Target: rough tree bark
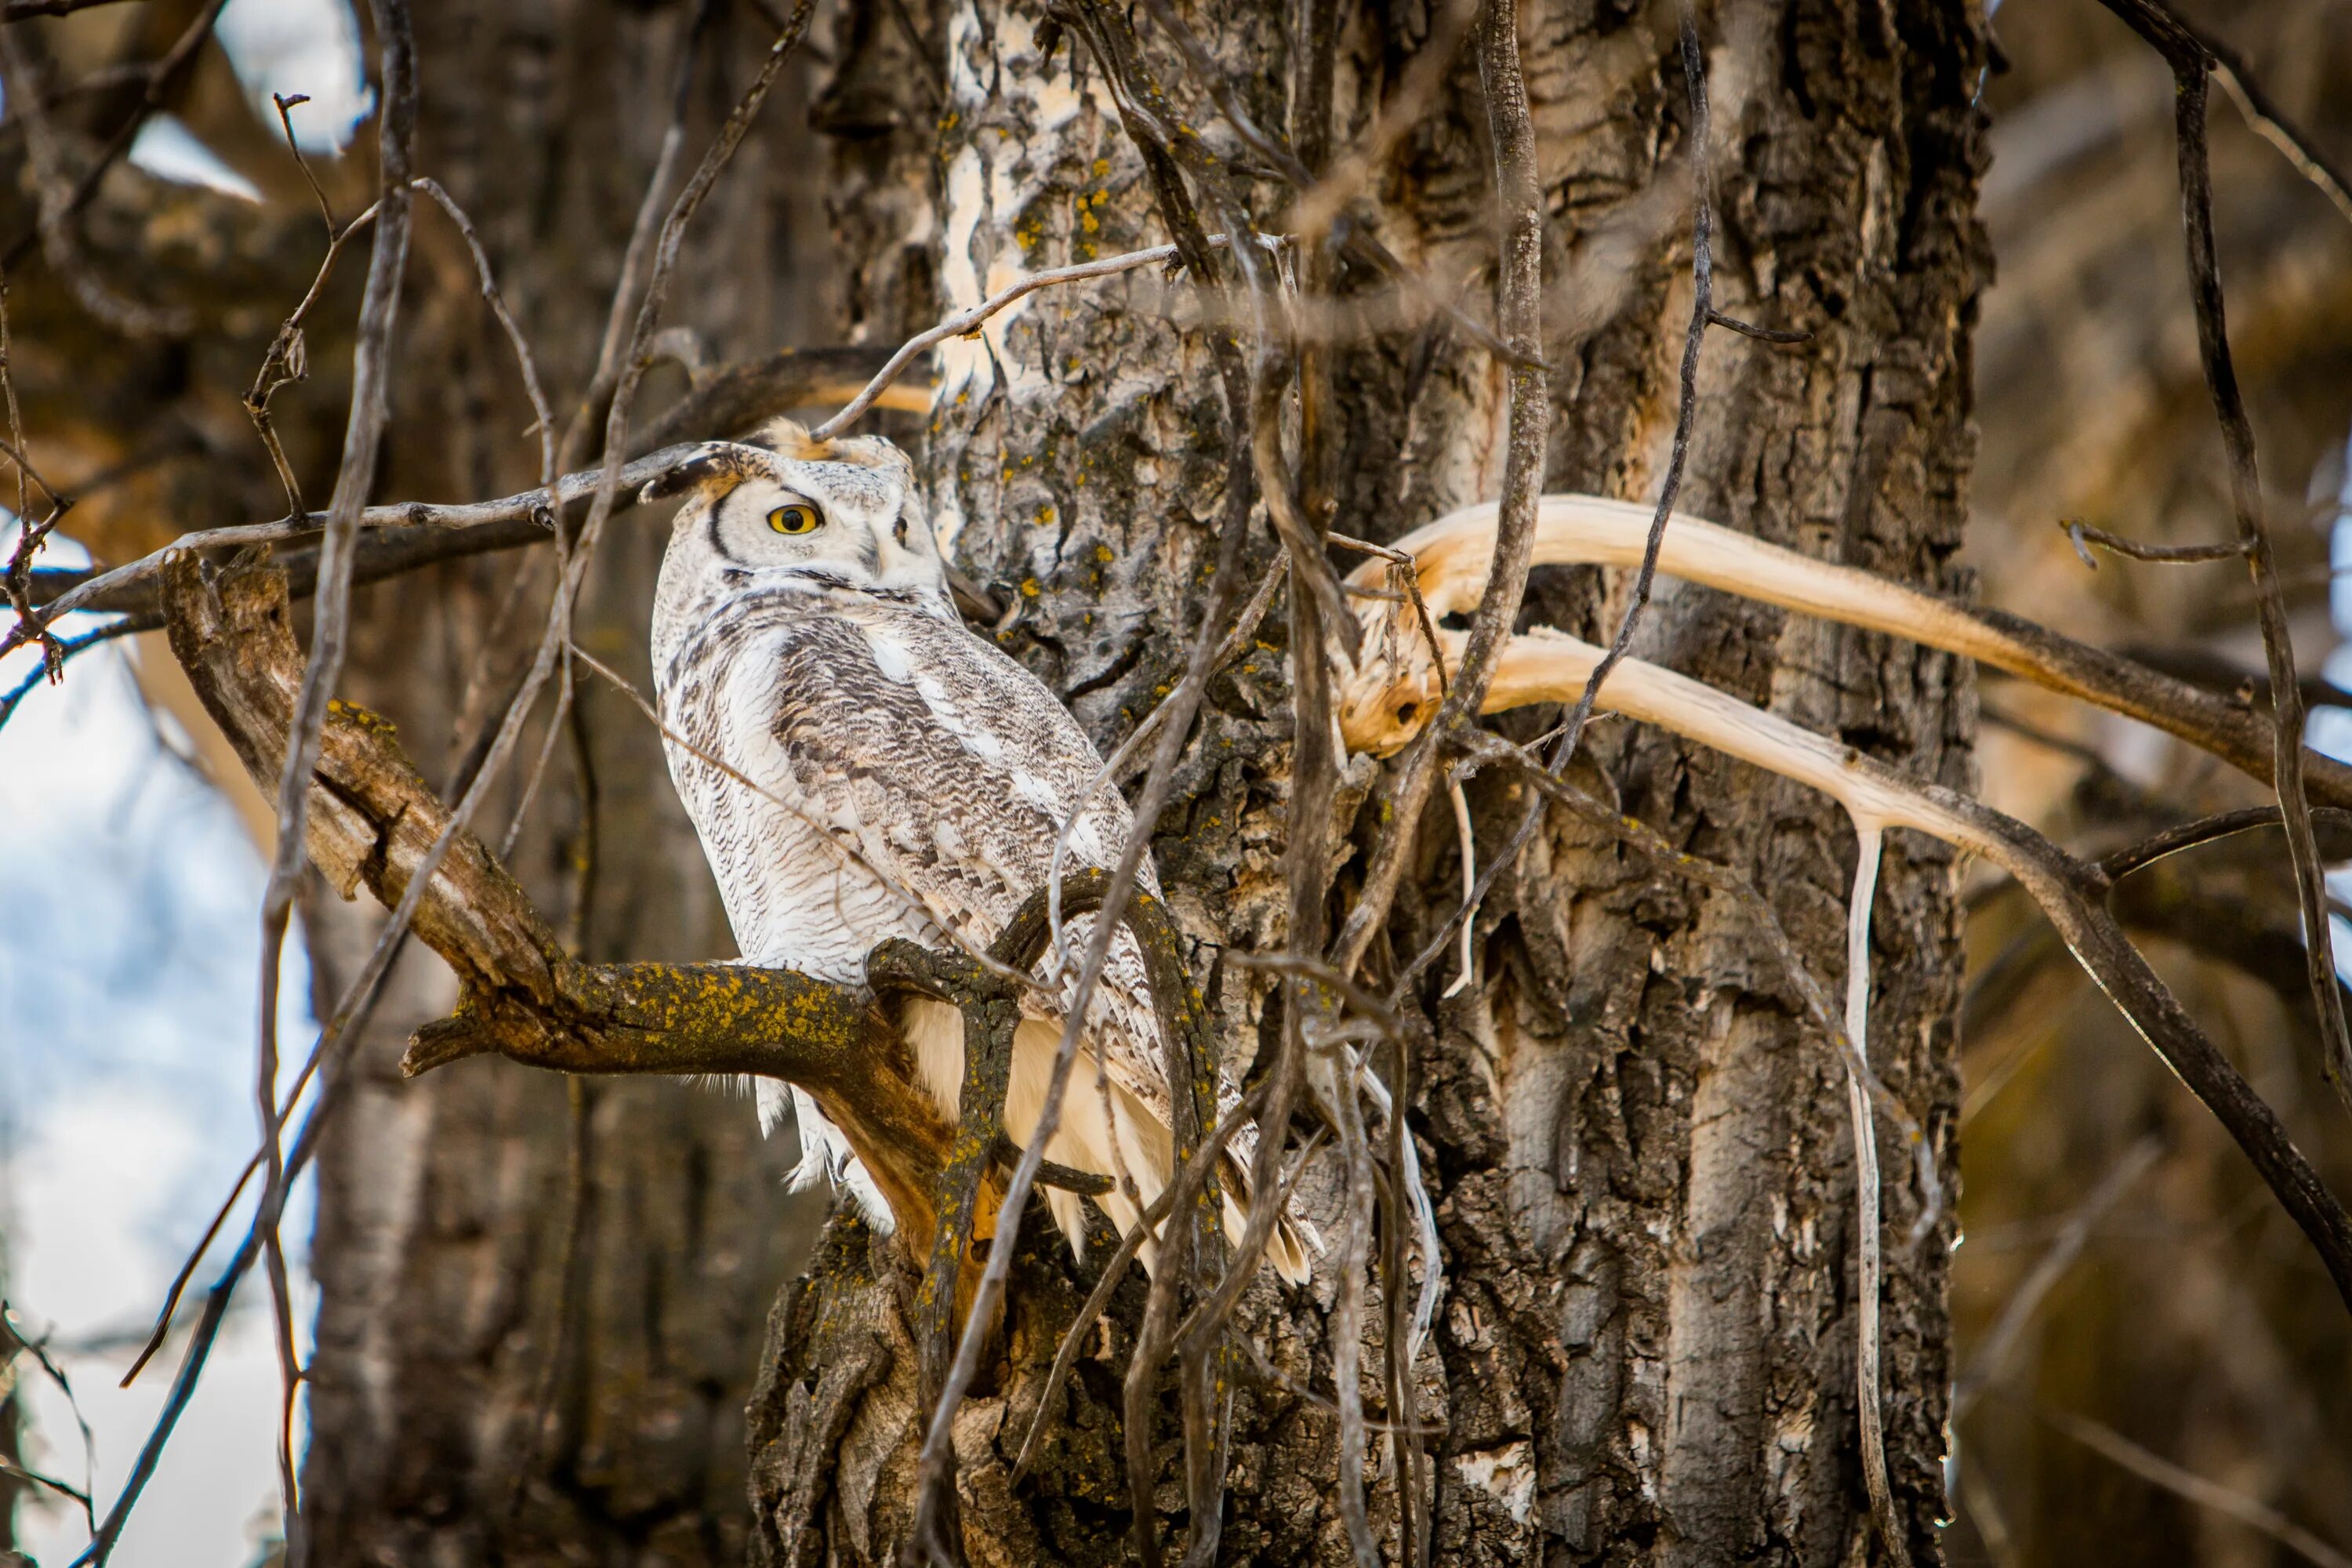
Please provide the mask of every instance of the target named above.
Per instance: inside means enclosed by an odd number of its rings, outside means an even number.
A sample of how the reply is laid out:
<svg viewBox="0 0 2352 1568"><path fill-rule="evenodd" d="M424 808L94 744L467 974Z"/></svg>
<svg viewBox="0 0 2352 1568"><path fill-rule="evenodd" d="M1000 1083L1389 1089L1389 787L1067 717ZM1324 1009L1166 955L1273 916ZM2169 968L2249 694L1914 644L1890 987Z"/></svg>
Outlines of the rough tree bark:
<svg viewBox="0 0 2352 1568"><path fill-rule="evenodd" d="M1800 1021L1739 913L1554 819L1482 910L1474 984L1449 1001L1450 956L1408 998L1419 1063L1410 1120L1441 1209L1447 1289L1419 1375L1442 1559L1459 1563L1858 1561L1870 1551L1853 1412L1854 1232L1842 1068ZM809 1272L782 1289L794 1220L744 1105L650 1080L590 1090L583 1202L572 1202L565 1086L502 1062L393 1081L408 1028L447 1009L446 980L418 960L395 972L322 1163L309 1502L317 1562L881 1562L910 1513L916 1373L898 1250L838 1220ZM1795 348L1719 335L1706 344L1685 507L1812 553L1953 590L1970 455L1969 340L1984 264L1974 214L1982 39L1966 0L1747 0L1700 12L1715 72L1717 303L1732 314L1813 334ZM781 89L692 234L672 310L725 363L792 343L894 342L1012 273L1163 239L1147 180L1081 43L1047 49L1031 0L890 0L824 9L823 85ZM1140 274L1033 300L949 352L919 458L958 563L1018 613L998 633L1108 746L1165 693L1197 609L1227 468L1225 409L1192 287ZM760 5L528 1L418 9L422 125L416 162L472 212L566 420L587 374L690 27L706 40L687 92L689 164L767 41ZM1548 206L1546 354L1556 404L1546 488L1652 496L1667 453L1689 282L1686 110L1668 4L1528 2L1520 30ZM274 516L277 488L232 403L309 273L301 186L214 68L181 111L281 196L266 221L108 182L91 215L109 256L168 203L198 279L236 304L193 350L100 342L53 279L11 284L34 450L140 468L77 520L132 519L101 553L127 560L170 530ZM1007 1485L1042 1367L1087 1277L1033 1226L999 1353L958 1427L965 1523L980 1560L1112 1563L1127 1551L1118 1386L1141 1289L1130 1281L1059 1406L1035 1477ZM1215 681L1154 849L1237 1065L1278 1034L1265 980L1223 960L1282 941L1289 695L1276 616L1257 652ZM1363 310L1331 352L1334 527L1383 540L1496 490L1505 377L1483 349L1344 266L1339 288ZM1665 585L1634 647L1931 779L1967 782L1971 677L1943 655ZM445 794L510 688L546 600L545 551L470 559L362 593L347 695L391 716ZM1582 782L1769 890L1818 974L1834 983L1853 840L1835 809L1787 783L1614 722L1588 742ZM453 236L420 209L379 498L462 499L519 491L537 479L527 410ZM706 873L639 717L586 692L600 803L590 957L711 959L729 949ZM1291 99L1299 36L1334 46L1332 145L1358 136L1448 10L1414 0L1298 5L1181 5L1255 119L1312 156L1317 131ZM1879 889L1874 1061L1939 1138L1951 1122L1958 955L1948 856L1898 837ZM1498 226L1477 72L1465 54L1379 180L1382 237L1442 293L1488 312ZM1254 1382L1238 1390L1223 1554L1234 1561L1342 1561L1328 1407ZM1916 1560L1934 1560L1948 1353L1943 1236L1904 1248L1914 1195L1892 1187L1886 1298L1888 1453ZM612 532L580 620L583 643L637 674L659 527L629 522ZM333 470L354 267L312 331L313 384L280 395L278 423L308 487ZM1261 1283L1238 1321L1293 1387L1329 1396L1329 1268L1302 1294ZM566 916L581 822L562 743L512 866L551 917ZM1441 803L1372 976L1392 973L1454 908L1460 868ZM1624 599L1615 576L1539 574L1531 616L1605 642ZM322 998L357 964L373 917L317 898L309 922ZM1153 68L1221 152L1214 110L1141 14ZM1525 805L1507 781L1473 782L1478 843L1491 853ZM1360 850L1381 816L1361 765L1341 804ZM1302 1186L1310 1215L1336 1205L1328 1160ZM140 7L167 39L195 0ZM751 1376L749 1522L738 1409ZM1375 1477L1376 1529L1393 1531L1392 1488ZM1171 1449L1158 1507L1181 1509ZM660 370L642 420L682 384ZM494 844L517 784L483 819Z"/></svg>
<svg viewBox="0 0 2352 1568"><path fill-rule="evenodd" d="M1445 1562L1832 1562L1871 1555L1853 1400L1854 1226L1842 1069L1796 1017L1736 912L1553 819L1480 913L1475 984L1449 1001L1450 958L1412 993L1420 1059L1411 1119L1439 1204L1448 1284L1419 1381L1436 1470L1435 1548ZM1954 590L1970 456L1969 338L1985 260L1974 215L1982 37L1971 5L1791 0L1703 15L1716 79L1717 302L1731 314L1813 334L1795 348L1719 335L1706 345L1685 507L1827 558ZM1036 300L948 353L924 460L942 534L963 566L1019 607L998 638L1059 692L1108 750L1173 681L1202 587L1228 434L1194 293L1140 275ZM912 14L939 73L903 68L906 31L877 26L834 68L866 113L838 147L835 220L864 331L971 303L1010 274L1163 238L1140 163L1092 63L1032 5L985 0ZM1667 454L1689 287L1686 114L1670 6L1524 5L1520 34L1548 200L1546 351L1556 405L1547 488L1652 496ZM896 1252L837 1218L811 1272L779 1298L751 1424L760 1556L774 1563L883 1562L910 1517L916 1370ZM975 1561L1116 1562L1126 1549L1116 1390L1138 1300L1087 1352L1032 1479L1008 1485L1043 1368L1087 1275L1035 1240L994 1363L956 1428L965 1530ZM1239 1067L1276 1028L1264 984L1222 959L1279 943L1288 742L1284 649L1268 646L1215 685L1154 847ZM1633 647L1927 777L1968 784L1973 679L1951 658L1705 593L1664 588ZM1454 331L1393 315L1334 349L1336 529L1379 541L1496 490L1503 447L1502 367ZM1738 866L1770 892L1817 973L1835 978L1853 839L1836 811L1798 787L1624 725L1590 740L1582 775L1683 846ZM1301 1293L1259 1284L1239 1321L1286 1381L1240 1389L1223 1553L1230 1561L1346 1561L1331 1486L1337 1421L1297 1389L1329 1391L1331 1270ZM1899 837L1878 891L1874 1060L1922 1116L1951 1172L1958 957L1950 855ZM1498 225L1476 75L1465 56L1381 183L1384 238L1441 290L1488 310ZM1948 1346L1943 1234L1905 1247L1916 1194L1891 1191L1885 1303L1887 1455L1915 1560L1937 1561ZM1349 5L1332 26L1339 142L1360 132L1433 29L1432 6ZM1253 117L1307 145L1289 95L1292 6L1187 9ZM1458 900L1459 862L1442 802L1375 968L1409 959ZM1581 571L1538 583L1536 617L1605 642L1625 587ZM1507 837L1525 798L1499 779L1472 789L1481 846ZM1163 39L1150 57L1195 126L1214 116ZM1302 1186L1302 1206L1328 1219L1336 1203L1328 1156ZM1159 1508L1181 1523L1171 1416ZM1368 321L1395 303L1342 269ZM940 79L949 99L933 129L924 82ZM1385 1476L1375 1529L1396 1526Z"/></svg>

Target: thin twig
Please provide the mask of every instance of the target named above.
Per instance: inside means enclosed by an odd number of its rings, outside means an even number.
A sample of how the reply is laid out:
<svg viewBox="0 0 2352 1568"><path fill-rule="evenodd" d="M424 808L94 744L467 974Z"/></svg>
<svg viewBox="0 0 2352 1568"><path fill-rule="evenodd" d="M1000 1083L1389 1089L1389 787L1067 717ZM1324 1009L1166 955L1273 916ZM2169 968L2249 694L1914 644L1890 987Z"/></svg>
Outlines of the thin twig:
<svg viewBox="0 0 2352 1568"><path fill-rule="evenodd" d="M52 682L61 679L67 654L64 643L49 630L49 617L37 615L30 597L32 562L72 504L39 476L27 458L20 407L12 374L6 278L0 273L0 398L4 400L9 438L0 446L16 470L15 511L20 532L5 571L5 592L16 617L16 635L20 637L27 631L43 645L42 670ZM38 486L50 501L47 517L37 521L32 517L26 483ZM0 724L16 701L13 697L0 707Z"/></svg>
<svg viewBox="0 0 2352 1568"><path fill-rule="evenodd" d="M2060 523L2085 567L2095 572L2099 564L2088 546L2093 543L2127 558L2151 563L2187 563L2238 559L2247 554L2243 542L2167 546L2147 544L2087 524L2078 519L2066 519Z"/></svg>
<svg viewBox="0 0 2352 1568"><path fill-rule="evenodd" d="M1727 314L1717 310L1709 309L1706 318L1708 324L1720 327L1756 340L1783 345L1801 344L1812 341L1813 335L1811 331L1769 329Z"/></svg>
<svg viewBox="0 0 2352 1568"><path fill-rule="evenodd" d="M1217 273L1227 321L1249 326L1249 353L1221 332L1212 337L1236 432L1246 427L1250 472L1286 553L1291 584L1293 752L1289 809L1294 826L1285 856L1290 945L1303 953L1318 947L1329 860L1328 823L1339 767L1327 639L1341 633L1352 652L1356 631L1319 533L1328 517L1316 500L1322 402L1313 357L1297 363L1304 506L1283 458L1281 426L1292 377L1290 320L1275 269L1255 244L1231 249L1242 289L1238 299ZM1179 1290L1198 1283L1222 1237L1211 1222L1212 1196L1173 1237L1179 1257L1154 1277L1124 1384L1129 1487L1138 1507L1133 1539L1146 1568L1157 1568L1160 1548L1154 1521L1141 1502L1152 1488L1151 1395L1159 1368L1172 1345L1178 1352L1185 1493L1191 1528L1183 1560L1187 1568L1202 1568L1217 1555L1226 1445L1216 1430L1212 1363L1228 1352L1218 1330L1183 1331L1178 1321ZM1206 279L1212 264L1184 181L1186 174L1233 237L1252 236L1255 224L1229 166L1209 152L1159 85L1124 11L1098 2L1083 9L1078 22L1152 178L1165 222ZM1233 1287L1251 1277L1279 1218L1277 1206L1254 1205L1241 1242L1210 1300L1229 1311ZM1180 18L1161 5L1154 16L1181 44L1190 68L1244 135L1264 142ZM1251 1162L1251 1189L1263 1195L1274 1188L1280 1149L1262 1140ZM1311 993L1295 987L1282 1048L1287 1064L1300 1059L1298 1022L1310 1008ZM1282 1125L1296 1073L1277 1068L1269 1126ZM1318 287L1323 258L1300 258L1310 287ZM1354 1541L1363 1543L1343 1489L1341 1508ZM1328 29L1302 66L1313 77ZM1215 1069L1206 1063L1192 1075L1202 1081Z"/></svg>
<svg viewBox="0 0 2352 1568"><path fill-rule="evenodd" d="M2219 813L2158 833L2139 843L2107 854L2097 864L2109 881L2116 881L2168 856L2240 833L2282 825L2281 808L2272 805ZM2337 807L2313 807L2314 821L2326 820L2340 826L2352 825L2352 813Z"/></svg>
<svg viewBox="0 0 2352 1568"><path fill-rule="evenodd" d="M1370 125L1355 144L1334 159L1320 177L1302 189L1293 203L1288 223L1304 246L1312 246L1339 221L1349 205L1365 190L1400 141L1420 124L1450 75L1454 62L1481 8L1479 0L1454 0L1432 21L1427 37L1408 65L1395 92L1381 106Z"/></svg>
<svg viewBox="0 0 2352 1568"><path fill-rule="evenodd" d="M2268 1536L2319 1568L2352 1568L2352 1557L2258 1500L2175 1465L2103 1424L2070 1412L2035 1405L2033 1413L2039 1419L2146 1481L2204 1508L2224 1514Z"/></svg>
<svg viewBox="0 0 2352 1568"><path fill-rule="evenodd" d="M1392 905L1420 817L1435 781L1441 736L1475 721L1523 598L1532 560L1550 413L1548 377L1538 363L1512 367L1506 468L1492 561L1472 622L1466 648L1433 721L1405 755L1386 805L1398 828L1383 840L1366 869L1361 889L1332 948L1338 967L1351 970L1360 962ZM1488 5L1477 27L1480 71L1486 96L1502 222L1501 319L1513 347L1539 362L1543 205L1533 129L1518 63L1514 7ZM1497 860L1481 878L1489 886L1506 860Z"/></svg>
<svg viewBox="0 0 2352 1568"><path fill-rule="evenodd" d="M356 332L351 403L343 455L328 511L310 655L295 704L277 800L278 837L261 910L261 970L255 1100L265 1144L261 1210L273 1214L283 1203L286 1174L278 1139L277 1009L283 942L306 855L310 790L330 701L341 672L349 632L352 559L359 521L389 416L388 382L396 315L410 234L409 163L415 125L415 46L405 0L373 0L373 13L382 52L383 106L379 132L380 192L370 266ZM279 1465L289 1561L299 1568L308 1555L293 1453L292 1423L299 1374L293 1342L292 1309L283 1251L273 1216L262 1228L282 1380Z"/></svg>
<svg viewBox="0 0 2352 1568"><path fill-rule="evenodd" d="M2005 1373L2013 1347L2053 1288L2065 1276L2105 1216L2165 1152L2162 1139L2146 1134L2135 1142L2068 1215L2052 1243L2009 1299L1953 1389L1948 1418L1957 1426L1988 1389Z"/></svg>
<svg viewBox="0 0 2352 1568"><path fill-rule="evenodd" d="M1170 716L1181 711L1189 718L1201 685L1189 667L1185 675L1115 749L1075 802L1058 830L1048 863L1048 915L1054 974L1061 973L1068 962L1059 894L1070 838L1102 791L1113 784ZM1287 557L1277 557L1225 637L1217 645L1203 668L1202 680L1223 669L1249 646L1255 632L1286 574Z"/></svg>
<svg viewBox="0 0 2352 1568"><path fill-rule="evenodd" d="M1564 772L1580 742L1601 682L1624 654L1650 597L1664 541L1679 491L1696 425L1699 358L1713 310L1711 240L1713 228L1709 110L1705 59L1688 0L1680 8L1679 44L1690 110L1689 150L1693 186L1693 304L1681 357L1676 419L1667 464L1630 596L1606 655L1581 689L1554 745L1548 765L1556 775ZM1399 974L1392 988L1400 996L1442 952L1454 925L1473 920L1481 900L1532 839L1541 807L1533 798L1509 839L1493 858L1471 893Z"/></svg>
<svg viewBox="0 0 2352 1568"><path fill-rule="evenodd" d="M2103 0L2111 9L2160 52L2178 76L2184 70L2217 75L2252 129L2279 150L2303 177L2319 189L2348 221L2352 221L2352 182L2284 111L2255 79L2242 55L2179 14L2163 0Z"/></svg>
<svg viewBox="0 0 2352 1568"><path fill-rule="evenodd" d="M79 1489L46 1475L11 1465L4 1468L19 1477L58 1492L80 1504L86 1526L93 1534L97 1527L92 1497L96 1468L95 1437L67 1372L48 1349L46 1339L28 1338L17 1331L6 1300L0 1297L0 1378L6 1378L14 1370L11 1363L17 1349L28 1353L63 1395L79 1435L84 1466L84 1485Z"/></svg>
<svg viewBox="0 0 2352 1568"><path fill-rule="evenodd" d="M2231 493L2241 542L2254 590L2270 678L2274 734L2274 780L2302 914L2309 979L2326 1049L2326 1074L2348 1109L2352 1107L2352 1031L2336 979L2331 926L2326 909L2326 872L2315 841L2304 780L2305 700L2297 675L2289 620L2263 511L2253 437L2230 352L2214 238L2207 135L2205 65L2184 55L2168 55L2176 75L2176 124L2187 253L2204 372L2228 452Z"/></svg>
<svg viewBox="0 0 2352 1568"><path fill-rule="evenodd" d="M338 230L330 202L301 151L290 123L290 110L311 101L307 94L282 95L273 91L271 95L289 153L318 205L326 232L331 242Z"/></svg>
<svg viewBox="0 0 2352 1568"><path fill-rule="evenodd" d="M128 619L75 637L56 640L54 667L47 656L17 685L0 695L0 727L4 727L31 691L54 679L52 668L60 669L76 656L100 645L155 627L150 621Z"/></svg>

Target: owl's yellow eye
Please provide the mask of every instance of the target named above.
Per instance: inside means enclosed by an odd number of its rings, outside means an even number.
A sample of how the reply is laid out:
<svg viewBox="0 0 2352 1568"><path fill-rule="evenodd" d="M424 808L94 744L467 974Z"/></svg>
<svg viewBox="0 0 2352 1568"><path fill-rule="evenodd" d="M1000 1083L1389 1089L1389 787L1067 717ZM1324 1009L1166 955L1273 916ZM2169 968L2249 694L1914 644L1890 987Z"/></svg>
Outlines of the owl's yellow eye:
<svg viewBox="0 0 2352 1568"><path fill-rule="evenodd" d="M777 533L788 535L803 535L815 531L822 521L815 508L806 504L795 503L780 507L769 512L767 520L770 526Z"/></svg>

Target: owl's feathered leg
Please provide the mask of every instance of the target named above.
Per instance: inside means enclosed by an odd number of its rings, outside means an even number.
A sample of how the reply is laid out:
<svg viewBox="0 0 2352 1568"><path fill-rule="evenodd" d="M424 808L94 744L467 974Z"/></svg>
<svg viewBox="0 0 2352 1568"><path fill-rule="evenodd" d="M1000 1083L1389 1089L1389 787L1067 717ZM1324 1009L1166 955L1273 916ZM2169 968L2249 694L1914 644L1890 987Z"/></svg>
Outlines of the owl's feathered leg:
<svg viewBox="0 0 2352 1568"><path fill-rule="evenodd" d="M803 1191L823 1184L846 1190L870 1228L881 1236L895 1232L896 1217L877 1184L853 1152L845 1134L825 1116L806 1090L764 1078L755 1080L755 1095L763 1133L772 1133L782 1121L788 1097L795 1117L801 1145L801 1159L786 1181L789 1190Z"/></svg>

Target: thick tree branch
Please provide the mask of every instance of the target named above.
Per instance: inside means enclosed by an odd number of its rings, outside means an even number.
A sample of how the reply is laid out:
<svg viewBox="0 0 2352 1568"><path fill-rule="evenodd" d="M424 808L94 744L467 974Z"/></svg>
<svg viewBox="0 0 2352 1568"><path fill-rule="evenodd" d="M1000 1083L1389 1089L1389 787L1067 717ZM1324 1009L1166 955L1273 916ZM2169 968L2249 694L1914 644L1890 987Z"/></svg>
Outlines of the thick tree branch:
<svg viewBox="0 0 2352 1568"><path fill-rule="evenodd" d="M415 911L415 932L457 972L463 997L457 1015L418 1031L403 1067L412 1076L472 1056L495 1054L541 1068L594 1073L761 1074L800 1083L840 1122L911 1234L927 1234L935 1221L932 1194L948 1149L949 1129L914 1086L897 1033L871 995L788 973L730 964L580 964L570 960L522 891L477 837L460 833ZM234 572L209 583L193 552L169 562L163 580L173 647L205 706L257 781L276 776L302 666L289 621L285 574L274 569ZM306 847L330 883L348 897L363 886L390 908L404 896L414 871L448 825L449 810L410 764L385 721L362 709L338 702L329 711L311 782Z"/></svg>

